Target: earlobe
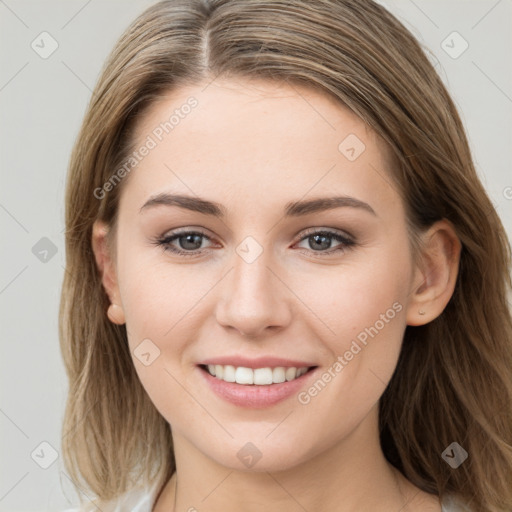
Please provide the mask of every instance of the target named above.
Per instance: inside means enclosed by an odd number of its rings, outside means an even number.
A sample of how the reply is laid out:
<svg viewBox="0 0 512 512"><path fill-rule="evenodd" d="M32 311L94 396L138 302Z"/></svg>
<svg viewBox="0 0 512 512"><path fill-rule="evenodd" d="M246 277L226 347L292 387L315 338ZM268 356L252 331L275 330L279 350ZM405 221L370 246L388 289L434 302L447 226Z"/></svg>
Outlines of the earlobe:
<svg viewBox="0 0 512 512"><path fill-rule="evenodd" d="M107 315L109 319L111 322L119 325L123 325L125 322L125 318L123 309L119 305L115 304L111 304L108 309L107 311Z"/></svg>
<svg viewBox="0 0 512 512"><path fill-rule="evenodd" d="M112 323L121 325L125 323L125 317L123 309L120 304L119 292L114 262L107 243L108 226L103 221L94 221L92 233L92 247L98 269L101 276L102 284L111 303L106 314Z"/></svg>
<svg viewBox="0 0 512 512"><path fill-rule="evenodd" d="M434 224L424 235L422 242L421 265L416 266L407 313L407 324L413 326L425 325L439 316L444 310L453 294L457 280L460 258L461 244L451 223L444 219Z"/></svg>

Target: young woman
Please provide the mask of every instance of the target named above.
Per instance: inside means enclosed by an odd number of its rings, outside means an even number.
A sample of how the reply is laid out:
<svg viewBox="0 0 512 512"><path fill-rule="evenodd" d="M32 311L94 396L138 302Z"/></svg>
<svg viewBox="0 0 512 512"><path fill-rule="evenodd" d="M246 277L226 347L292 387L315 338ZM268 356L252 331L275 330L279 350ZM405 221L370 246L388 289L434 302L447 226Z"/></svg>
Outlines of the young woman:
<svg viewBox="0 0 512 512"><path fill-rule="evenodd" d="M116 46L96 86L71 159L66 196L67 266L61 304L61 345L70 383L62 446L68 471L81 492L82 510L179 511L474 511L512 511L512 321L506 293L510 290L510 247L499 219L476 174L463 126L452 100L417 41L386 9L368 0L169 0L150 7L129 27Z"/></svg>

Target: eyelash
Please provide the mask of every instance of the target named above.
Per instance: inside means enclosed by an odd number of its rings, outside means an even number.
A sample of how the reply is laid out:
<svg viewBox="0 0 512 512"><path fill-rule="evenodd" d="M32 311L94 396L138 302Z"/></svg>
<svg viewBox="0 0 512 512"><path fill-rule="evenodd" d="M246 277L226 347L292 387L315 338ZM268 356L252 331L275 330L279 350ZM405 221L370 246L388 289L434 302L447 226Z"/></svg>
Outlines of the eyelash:
<svg viewBox="0 0 512 512"><path fill-rule="evenodd" d="M316 255L320 255L322 258L325 255L331 255L334 253L344 252L354 247L356 244L355 240L347 236L342 235L336 232L327 230L316 230L313 227L311 230L307 231L298 242L299 243L308 238L314 235L322 235L343 243L341 245L333 249L325 251L314 251L310 250L307 252L312 252ZM160 247L165 251L168 251L179 256L190 257L198 256L203 250L199 249L194 251L185 251L174 247L169 244L175 240L187 235L199 235L209 240L211 239L204 233L198 230L192 231L171 232L171 234L161 237L153 241L154 244Z"/></svg>

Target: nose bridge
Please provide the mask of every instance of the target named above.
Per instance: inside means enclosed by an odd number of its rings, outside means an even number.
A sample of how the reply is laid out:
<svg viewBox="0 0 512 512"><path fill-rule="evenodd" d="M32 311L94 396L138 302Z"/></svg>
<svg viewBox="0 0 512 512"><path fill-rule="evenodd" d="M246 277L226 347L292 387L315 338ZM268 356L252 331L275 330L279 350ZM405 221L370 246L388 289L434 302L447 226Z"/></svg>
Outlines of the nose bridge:
<svg viewBox="0 0 512 512"><path fill-rule="evenodd" d="M267 251L255 257L251 253L254 249L250 249L246 254L240 254L244 248L241 243L237 249L237 253L233 260L233 266L232 279L234 287L233 292L239 294L239 299L249 298L253 297L258 293L267 293L272 286L270 282L272 276L269 267L272 258L267 255Z"/></svg>
<svg viewBox="0 0 512 512"><path fill-rule="evenodd" d="M232 269L222 288L222 294L217 311L217 320L221 325L235 328L243 334L255 336L268 327L279 327L285 325L289 320L289 312L282 283L276 277L271 270L273 257L270 250L266 250L251 237L247 237L236 249L232 261Z"/></svg>

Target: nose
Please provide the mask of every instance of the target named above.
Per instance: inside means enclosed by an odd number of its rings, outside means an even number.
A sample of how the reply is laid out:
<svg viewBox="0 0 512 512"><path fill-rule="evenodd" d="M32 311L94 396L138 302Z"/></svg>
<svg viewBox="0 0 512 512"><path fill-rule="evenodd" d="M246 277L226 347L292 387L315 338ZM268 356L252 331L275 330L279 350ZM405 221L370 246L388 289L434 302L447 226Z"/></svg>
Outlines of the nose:
<svg viewBox="0 0 512 512"><path fill-rule="evenodd" d="M221 289L221 298L217 303L216 313L217 321L224 327L234 329L244 336L254 338L265 335L266 331L277 331L289 324L291 318L290 297L282 278L274 271L270 267L264 251L255 261L249 263L235 253L234 258L234 266L224 280Z"/></svg>

